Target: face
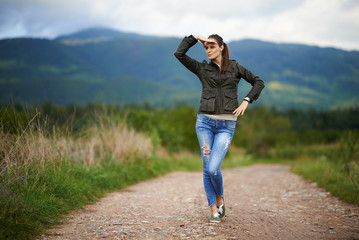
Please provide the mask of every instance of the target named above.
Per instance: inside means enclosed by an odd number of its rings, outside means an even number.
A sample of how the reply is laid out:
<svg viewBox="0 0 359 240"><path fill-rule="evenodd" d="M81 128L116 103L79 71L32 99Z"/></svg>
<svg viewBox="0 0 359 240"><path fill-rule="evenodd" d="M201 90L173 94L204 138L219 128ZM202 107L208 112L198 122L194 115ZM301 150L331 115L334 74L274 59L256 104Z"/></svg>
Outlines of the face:
<svg viewBox="0 0 359 240"><path fill-rule="evenodd" d="M223 46L219 47L218 43L217 42L213 43L211 42L207 42L205 46L205 50L208 58L211 60L213 60L217 58L222 56L221 53L222 55Z"/></svg>

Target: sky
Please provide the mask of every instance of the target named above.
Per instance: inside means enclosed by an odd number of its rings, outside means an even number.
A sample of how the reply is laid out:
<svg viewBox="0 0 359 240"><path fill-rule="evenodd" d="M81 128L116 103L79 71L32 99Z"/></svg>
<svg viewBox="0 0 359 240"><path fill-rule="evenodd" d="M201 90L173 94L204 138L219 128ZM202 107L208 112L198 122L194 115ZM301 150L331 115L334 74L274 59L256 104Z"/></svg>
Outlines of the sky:
<svg viewBox="0 0 359 240"><path fill-rule="evenodd" d="M92 27L106 27L117 30L157 36L182 37L192 34L207 36L214 33L221 35L226 42L248 38L281 43L295 43L327 47L334 47L346 50L359 50L359 0L215 0L84 0L0 0L0 39L20 37L35 37L52 39L60 35L64 35Z"/></svg>

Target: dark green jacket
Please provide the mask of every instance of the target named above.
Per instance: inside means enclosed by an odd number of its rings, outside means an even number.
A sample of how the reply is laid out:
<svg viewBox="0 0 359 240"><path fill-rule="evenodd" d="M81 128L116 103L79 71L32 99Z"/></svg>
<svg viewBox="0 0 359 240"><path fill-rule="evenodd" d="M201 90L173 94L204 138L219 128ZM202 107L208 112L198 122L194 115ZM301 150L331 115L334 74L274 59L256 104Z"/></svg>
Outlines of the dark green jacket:
<svg viewBox="0 0 359 240"><path fill-rule="evenodd" d="M196 38L191 35L191 36L184 38L174 54L176 57L185 67L198 76L202 84L202 95L200 105L198 112L200 113L213 114L231 113L239 106L237 98L237 89L240 79L243 78L253 86L247 96L250 98L250 102L258 98L264 86L263 81L244 67L234 60L231 60L227 70L224 74L220 74L220 68L211 61L208 64L206 60L201 63L189 57L186 53L190 48L198 42Z"/></svg>

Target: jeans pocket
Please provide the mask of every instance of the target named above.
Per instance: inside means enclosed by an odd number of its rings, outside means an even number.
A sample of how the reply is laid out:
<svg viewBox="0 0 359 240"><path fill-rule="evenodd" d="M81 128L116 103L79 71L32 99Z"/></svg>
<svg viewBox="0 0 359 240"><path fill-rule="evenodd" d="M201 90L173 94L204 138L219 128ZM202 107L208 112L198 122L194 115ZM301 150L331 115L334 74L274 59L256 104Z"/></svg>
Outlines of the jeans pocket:
<svg viewBox="0 0 359 240"><path fill-rule="evenodd" d="M201 115L203 114L198 114L197 117L197 121L196 119L197 123L208 123L209 122L209 118L205 116Z"/></svg>
<svg viewBox="0 0 359 240"><path fill-rule="evenodd" d="M225 126L223 127L230 129L231 130L235 130L236 124L238 122L234 121L228 120L225 122Z"/></svg>

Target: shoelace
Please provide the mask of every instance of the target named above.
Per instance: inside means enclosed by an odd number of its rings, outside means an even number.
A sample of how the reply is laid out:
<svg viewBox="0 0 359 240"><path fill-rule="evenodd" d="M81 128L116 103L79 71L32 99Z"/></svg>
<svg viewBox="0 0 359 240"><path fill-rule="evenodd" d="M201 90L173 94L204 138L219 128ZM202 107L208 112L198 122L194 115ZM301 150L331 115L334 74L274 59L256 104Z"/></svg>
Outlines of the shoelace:
<svg viewBox="0 0 359 240"><path fill-rule="evenodd" d="M221 215L223 212L223 204L218 208L218 211Z"/></svg>
<svg viewBox="0 0 359 240"><path fill-rule="evenodd" d="M216 213L212 216L216 218L219 217L219 213Z"/></svg>

